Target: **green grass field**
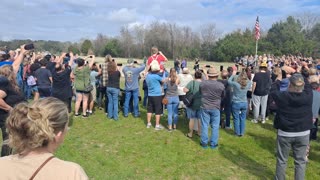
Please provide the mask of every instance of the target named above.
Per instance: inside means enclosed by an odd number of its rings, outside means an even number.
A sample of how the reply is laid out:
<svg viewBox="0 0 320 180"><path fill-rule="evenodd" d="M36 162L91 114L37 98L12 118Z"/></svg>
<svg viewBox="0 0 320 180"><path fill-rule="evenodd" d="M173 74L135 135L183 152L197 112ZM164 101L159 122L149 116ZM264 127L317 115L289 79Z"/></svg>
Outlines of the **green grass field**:
<svg viewBox="0 0 320 180"><path fill-rule="evenodd" d="M146 128L146 109L140 108L142 114L141 118L134 118L130 115L125 119L121 113L118 121L109 120L102 111L98 110L91 116L87 119L79 118L73 118L73 122L70 130L64 143L57 152L57 156L62 159L78 163L84 168L90 179L272 179L275 171L275 151L276 135L270 119L266 124L253 124L247 120L247 130L245 136L241 138L234 136L232 130L220 129L219 148L215 150L207 149L202 149L199 144L199 136L194 136L191 140L183 135L187 132L187 120L182 116L180 116L177 130L171 133L166 130L158 131ZM320 145L319 141L312 143L312 147L307 168L306 179L316 179L320 178L319 170L320 166L319 151ZM288 179L293 179L294 175L294 167L292 157L290 157L287 170ZM167 122L167 117L165 115L161 117L161 124L166 126Z"/></svg>
<svg viewBox="0 0 320 180"><path fill-rule="evenodd" d="M171 133L166 130L158 131L146 128L146 109L140 106L141 118L134 118L130 115L125 119L121 112L119 116L119 121L115 121L107 119L103 111L98 110L86 120L80 117L72 118L72 125L64 143L60 148L56 155L62 159L79 163L84 169L91 179L194 179L273 179L276 161L275 152L276 132L272 125L272 120L268 120L266 124L252 124L249 117L247 123L247 128L245 136L241 138L234 136L232 130L220 129L219 148L215 150L207 149L202 149L199 144L199 136L194 136L191 140L184 135L188 130L187 125L188 121L182 116L179 117L178 129ZM312 143L306 175L306 179L320 179L320 140ZM287 169L287 179L294 179L294 165L293 158L290 157ZM167 115L161 116L161 124L166 127L167 123ZM189 62L188 65L192 69L193 64ZM120 62L125 62L125 59L121 59ZM218 67L220 64L214 63ZM222 64L225 66L232 64Z"/></svg>

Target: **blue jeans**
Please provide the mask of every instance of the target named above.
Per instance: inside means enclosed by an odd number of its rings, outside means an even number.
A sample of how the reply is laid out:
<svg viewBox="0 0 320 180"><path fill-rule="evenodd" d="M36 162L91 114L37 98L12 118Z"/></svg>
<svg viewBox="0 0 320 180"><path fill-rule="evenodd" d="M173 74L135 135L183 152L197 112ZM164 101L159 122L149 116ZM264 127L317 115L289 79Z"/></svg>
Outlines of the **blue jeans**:
<svg viewBox="0 0 320 180"><path fill-rule="evenodd" d="M246 123L246 119L247 107L247 102L233 102L232 105L232 112L234 123L234 130L236 135L244 135Z"/></svg>
<svg viewBox="0 0 320 180"><path fill-rule="evenodd" d="M172 121L173 123L173 124L177 125L178 119L178 111L179 101L179 97L177 96L173 96L171 97L167 97L168 101L167 107L168 113L168 125L172 125Z"/></svg>
<svg viewBox="0 0 320 180"><path fill-rule="evenodd" d="M201 134L201 138L200 143L203 148L207 147L209 138L208 137L208 133L209 125L211 126L212 130L211 134L210 147L213 148L217 147L218 145L219 132L220 116L220 110L216 109L201 109L200 117L201 121L201 129L202 127Z"/></svg>
<svg viewBox="0 0 320 180"><path fill-rule="evenodd" d="M107 87L108 104L108 118L113 118L114 120L118 120L118 103L119 89L117 88Z"/></svg>
<svg viewBox="0 0 320 180"><path fill-rule="evenodd" d="M27 100L31 98L31 87L26 83L28 82L24 81L24 91L25 99Z"/></svg>
<svg viewBox="0 0 320 180"><path fill-rule="evenodd" d="M124 116L128 116L130 100L132 96L133 98L133 112L134 116L138 116L140 115L139 112L139 97L138 99L139 93L139 89L134 89L136 90L126 90L125 93L124 111Z"/></svg>
<svg viewBox="0 0 320 180"><path fill-rule="evenodd" d="M146 107L147 105L148 93L148 89L145 89L144 92L143 102L143 106Z"/></svg>

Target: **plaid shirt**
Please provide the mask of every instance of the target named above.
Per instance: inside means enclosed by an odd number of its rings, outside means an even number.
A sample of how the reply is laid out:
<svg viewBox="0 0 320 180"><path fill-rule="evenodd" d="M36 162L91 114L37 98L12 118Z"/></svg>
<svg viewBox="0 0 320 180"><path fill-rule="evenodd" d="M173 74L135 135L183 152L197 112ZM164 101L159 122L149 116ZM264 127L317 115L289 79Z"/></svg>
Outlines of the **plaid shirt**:
<svg viewBox="0 0 320 180"><path fill-rule="evenodd" d="M105 87L106 87L108 82L108 78L107 65L109 63L103 63L102 65L101 63L102 78L102 86Z"/></svg>

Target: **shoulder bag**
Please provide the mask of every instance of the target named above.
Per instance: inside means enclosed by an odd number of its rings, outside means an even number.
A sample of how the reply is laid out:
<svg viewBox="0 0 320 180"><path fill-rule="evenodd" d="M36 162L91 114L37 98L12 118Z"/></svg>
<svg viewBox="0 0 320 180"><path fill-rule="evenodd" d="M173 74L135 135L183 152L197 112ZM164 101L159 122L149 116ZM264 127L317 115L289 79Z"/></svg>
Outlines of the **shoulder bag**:
<svg viewBox="0 0 320 180"><path fill-rule="evenodd" d="M194 85L195 83L193 79L192 87L192 91L189 90L185 96L185 98L183 98L183 103L186 104L184 105L188 107L192 106L193 99L194 93L193 95L194 91Z"/></svg>

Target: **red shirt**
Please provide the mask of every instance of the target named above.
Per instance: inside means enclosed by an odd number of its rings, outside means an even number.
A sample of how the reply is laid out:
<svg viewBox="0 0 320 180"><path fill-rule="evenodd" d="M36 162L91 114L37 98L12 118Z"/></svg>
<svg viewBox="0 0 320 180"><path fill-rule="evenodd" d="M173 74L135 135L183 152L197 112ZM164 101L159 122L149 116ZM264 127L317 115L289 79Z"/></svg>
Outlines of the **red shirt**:
<svg viewBox="0 0 320 180"><path fill-rule="evenodd" d="M155 54L153 55L148 58L147 65L150 65L153 60L157 60L160 66L160 71L162 72L164 69L164 63L166 59L163 55L159 54Z"/></svg>

